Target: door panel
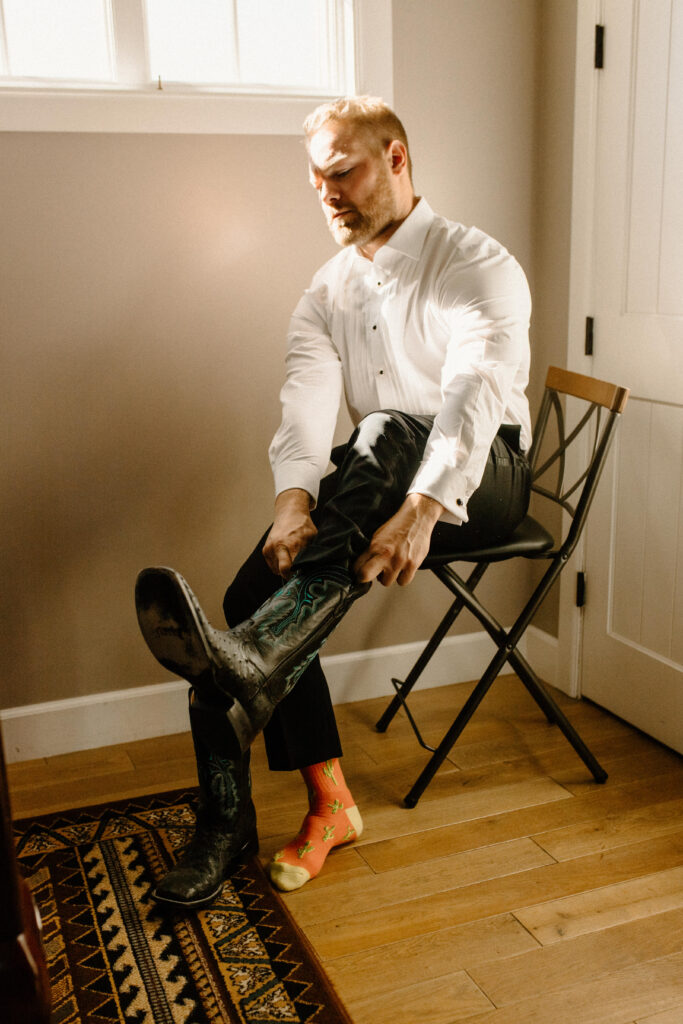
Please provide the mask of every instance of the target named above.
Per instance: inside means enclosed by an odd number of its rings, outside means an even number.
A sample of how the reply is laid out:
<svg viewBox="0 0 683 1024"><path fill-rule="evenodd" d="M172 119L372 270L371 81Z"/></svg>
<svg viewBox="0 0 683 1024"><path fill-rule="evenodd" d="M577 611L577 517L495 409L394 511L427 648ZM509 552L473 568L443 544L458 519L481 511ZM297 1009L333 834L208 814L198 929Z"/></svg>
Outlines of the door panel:
<svg viewBox="0 0 683 1024"><path fill-rule="evenodd" d="M683 0L605 0L604 19L606 29L605 68L598 73L598 95L593 267L595 330L594 375L631 388L632 394L620 427L617 443L588 525L586 544L587 601L583 623L582 692L662 741L683 752L683 438Z"/></svg>

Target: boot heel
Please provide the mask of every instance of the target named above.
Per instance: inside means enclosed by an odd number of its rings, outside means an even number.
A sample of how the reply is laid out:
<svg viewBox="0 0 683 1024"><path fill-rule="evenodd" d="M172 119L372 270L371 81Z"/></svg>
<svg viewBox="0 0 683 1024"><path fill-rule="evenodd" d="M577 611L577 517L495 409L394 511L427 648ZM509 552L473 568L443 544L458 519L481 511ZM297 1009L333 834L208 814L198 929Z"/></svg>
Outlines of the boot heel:
<svg viewBox="0 0 683 1024"><path fill-rule="evenodd" d="M235 742L235 756L241 756L247 752L254 740L256 735L250 719L248 715L240 703L233 698L233 702L230 708L226 710L225 715L234 736Z"/></svg>

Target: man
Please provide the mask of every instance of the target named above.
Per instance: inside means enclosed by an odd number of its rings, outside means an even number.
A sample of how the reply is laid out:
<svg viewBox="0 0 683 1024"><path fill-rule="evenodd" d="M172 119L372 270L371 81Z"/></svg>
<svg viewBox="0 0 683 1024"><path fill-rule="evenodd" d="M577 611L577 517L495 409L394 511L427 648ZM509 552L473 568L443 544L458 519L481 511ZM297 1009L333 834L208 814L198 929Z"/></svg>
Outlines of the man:
<svg viewBox="0 0 683 1024"><path fill-rule="evenodd" d="M464 550L510 533L526 513L529 493L529 413L525 393L529 364L529 292L523 272L503 247L481 232L439 218L414 194L407 138L399 119L381 100L347 98L318 108L304 123L311 179L331 231L342 250L316 274L291 318L280 424L270 449L276 492L274 523L230 585L223 605L230 632L212 628L182 576L169 569L145 569L137 581L138 616L144 637L159 662L190 681L190 717L198 764L200 800L195 837L155 892L159 901L192 908L211 902L234 864L257 850L256 816L250 794L249 745L262 728L271 769L301 769L309 790L309 810L298 836L267 866L272 881L284 890L297 888L320 871L329 849L360 836L363 822L341 772L339 736L317 651L339 620L372 583L408 585L432 545L446 544ZM342 393L356 427L348 445L332 454L337 470L324 478Z"/></svg>

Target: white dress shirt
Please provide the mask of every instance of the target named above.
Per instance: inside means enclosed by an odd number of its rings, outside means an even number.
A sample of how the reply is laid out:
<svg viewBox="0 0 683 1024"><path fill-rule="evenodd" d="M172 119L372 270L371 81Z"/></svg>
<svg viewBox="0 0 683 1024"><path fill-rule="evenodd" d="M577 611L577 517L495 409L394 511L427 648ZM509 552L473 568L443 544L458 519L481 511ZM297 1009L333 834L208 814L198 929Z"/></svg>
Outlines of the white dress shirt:
<svg viewBox="0 0 683 1024"><path fill-rule="evenodd" d="M408 491L432 496L447 509L446 521L467 522L466 503L481 481L492 441L502 422L521 426L521 449L528 450L532 438L526 392L530 358L528 332L531 304L526 278L518 263L500 244L476 228L469 228L437 216L422 198L412 212L370 262L353 246L343 249L317 272L291 318L286 359L286 380L281 392L282 421L269 450L277 494L289 488L304 488L316 501L321 477L327 469L342 393L354 424L373 411L385 409L436 416L423 458Z"/></svg>

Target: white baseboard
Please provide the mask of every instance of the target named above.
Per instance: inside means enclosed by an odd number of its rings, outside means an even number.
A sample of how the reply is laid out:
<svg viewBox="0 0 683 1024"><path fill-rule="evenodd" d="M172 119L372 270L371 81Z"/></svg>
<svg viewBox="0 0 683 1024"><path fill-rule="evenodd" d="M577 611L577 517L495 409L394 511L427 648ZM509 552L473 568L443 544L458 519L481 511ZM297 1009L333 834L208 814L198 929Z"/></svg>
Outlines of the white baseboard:
<svg viewBox="0 0 683 1024"><path fill-rule="evenodd" d="M39 758L186 731L187 727L187 684L180 679L171 682L0 710L6 759L8 763ZM393 694L390 678L404 679L422 649L422 641L369 650L330 656L322 659L334 703L339 704ZM421 689L476 679L481 675L494 651L493 641L483 632L446 638L425 670L419 684ZM531 626L523 650L541 677L551 684L556 679L557 639Z"/></svg>
<svg viewBox="0 0 683 1024"><path fill-rule="evenodd" d="M558 669L559 646L557 637L531 625L527 630L525 635L526 645L521 647L523 654L527 657L530 664L540 679L552 686L558 687L560 674Z"/></svg>

